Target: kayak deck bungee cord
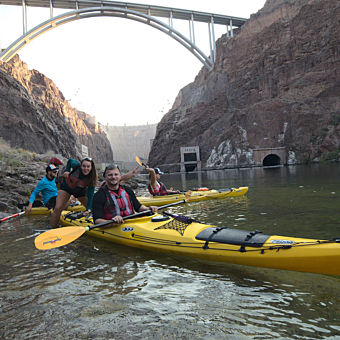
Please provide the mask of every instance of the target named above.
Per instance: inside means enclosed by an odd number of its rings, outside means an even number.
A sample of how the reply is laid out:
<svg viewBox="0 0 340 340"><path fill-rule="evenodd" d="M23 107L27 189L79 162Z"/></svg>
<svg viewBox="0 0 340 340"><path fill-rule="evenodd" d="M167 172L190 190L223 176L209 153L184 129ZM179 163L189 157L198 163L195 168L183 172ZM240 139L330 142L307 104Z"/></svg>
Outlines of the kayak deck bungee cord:
<svg viewBox="0 0 340 340"><path fill-rule="evenodd" d="M215 261L254 266L335 275L340 275L340 238L329 240L324 240L301 238L264 234L259 231L248 231L216 226L202 223L189 217L174 215L166 212L127 220L123 224L100 228L96 228L91 218L77 216L73 213L63 211L61 218L62 225L70 225L81 230L91 236L97 237L111 242L148 250L169 253Z"/></svg>

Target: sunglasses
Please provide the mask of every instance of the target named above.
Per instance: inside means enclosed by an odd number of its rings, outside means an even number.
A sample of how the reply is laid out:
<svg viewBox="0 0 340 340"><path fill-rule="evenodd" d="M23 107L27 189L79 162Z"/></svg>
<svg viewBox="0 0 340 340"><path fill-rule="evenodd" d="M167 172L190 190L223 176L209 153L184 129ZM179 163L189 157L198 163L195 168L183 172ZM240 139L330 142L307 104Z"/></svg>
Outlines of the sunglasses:
<svg viewBox="0 0 340 340"><path fill-rule="evenodd" d="M87 161L92 162L92 158L88 157L86 157L81 160L83 161Z"/></svg>

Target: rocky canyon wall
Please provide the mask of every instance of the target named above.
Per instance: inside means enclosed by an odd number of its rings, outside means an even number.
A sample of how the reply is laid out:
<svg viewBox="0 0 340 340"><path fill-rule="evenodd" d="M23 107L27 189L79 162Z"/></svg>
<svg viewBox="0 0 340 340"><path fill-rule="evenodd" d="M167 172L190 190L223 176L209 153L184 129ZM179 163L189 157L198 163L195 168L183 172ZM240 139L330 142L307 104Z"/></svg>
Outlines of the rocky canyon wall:
<svg viewBox="0 0 340 340"><path fill-rule="evenodd" d="M111 147L106 135L94 121L92 117L83 112L79 112L68 103L61 92L53 82L42 74L35 70L29 70L26 64L21 61L17 55L9 63L0 63L0 136L13 147L21 148L39 153L44 153L51 151L66 157L81 158L81 144L87 146L89 154L96 162L110 162L113 158Z"/></svg>
<svg viewBox="0 0 340 340"><path fill-rule="evenodd" d="M254 154L257 150L265 148L283 148L287 154L287 163L296 163L319 160L339 156L340 140L340 2L335 0L268 0L263 8L251 17L234 38L223 36L217 41L217 57L212 71L203 68L194 81L180 91L171 109L163 118L157 127L156 135L149 158L149 163L153 166L180 162L180 146L199 146L203 168L218 168L255 165Z"/></svg>

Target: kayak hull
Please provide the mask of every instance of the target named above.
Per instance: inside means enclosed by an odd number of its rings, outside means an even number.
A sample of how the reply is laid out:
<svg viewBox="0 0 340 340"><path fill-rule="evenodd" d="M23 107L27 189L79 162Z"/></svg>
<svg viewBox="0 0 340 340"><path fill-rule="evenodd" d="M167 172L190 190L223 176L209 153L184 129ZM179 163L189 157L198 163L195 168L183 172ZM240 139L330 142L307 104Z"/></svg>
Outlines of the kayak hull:
<svg viewBox="0 0 340 340"><path fill-rule="evenodd" d="M340 243L336 242L274 235L263 235L268 237L262 245L248 246L241 242L237 244L216 242L198 239L199 235L211 229L217 230L215 226L194 222L187 224L172 218L165 220L163 215L156 214L150 217L144 217L128 220L123 224L105 228L96 228L86 232L90 235L115 243L148 250L192 257L221 262L227 262L242 265L281 269L335 275L340 275ZM67 212L63 212L61 218L62 224L76 226L93 226L93 224L83 218L72 220L68 219ZM237 232L246 232L234 229Z"/></svg>
<svg viewBox="0 0 340 340"><path fill-rule="evenodd" d="M248 191L248 187L238 187L240 188L223 189L219 190L197 191L192 191L189 198L189 202L196 202L213 199L218 199L230 197L237 197L245 195ZM147 197L145 196L137 197L140 203L146 206L161 206L172 203L178 202L187 198L185 194L174 194L176 195L153 196Z"/></svg>
<svg viewBox="0 0 340 340"><path fill-rule="evenodd" d="M48 209L47 207L41 206L43 207L33 207L28 215L48 215L52 213L53 209ZM67 209L68 212L74 212L85 211L85 207L82 205L77 205L73 206L69 206Z"/></svg>

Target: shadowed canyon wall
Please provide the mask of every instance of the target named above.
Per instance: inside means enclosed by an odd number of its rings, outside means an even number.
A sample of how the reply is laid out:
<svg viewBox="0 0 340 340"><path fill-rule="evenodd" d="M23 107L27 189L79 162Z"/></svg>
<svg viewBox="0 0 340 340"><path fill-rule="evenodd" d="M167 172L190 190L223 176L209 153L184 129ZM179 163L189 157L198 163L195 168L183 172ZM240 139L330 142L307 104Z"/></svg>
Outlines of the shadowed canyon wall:
<svg viewBox="0 0 340 340"><path fill-rule="evenodd" d="M9 63L0 63L0 136L13 147L21 148L39 153L44 153L48 151L52 151L65 157L81 158L81 144L87 146L89 155L97 162L108 162L112 160L113 156L110 144L105 134L91 116L76 110L66 101L63 95L53 82L42 74L35 70L28 70L27 65L20 60L16 55Z"/></svg>
<svg viewBox="0 0 340 340"><path fill-rule="evenodd" d="M255 165L254 153L264 148L283 148L286 153L286 163L291 164L339 157L340 135L340 2L335 0L268 0L263 8L251 17L234 38L223 36L217 41L217 57L212 71L203 68L194 81L180 91L171 109L158 124L155 139L150 152L149 163L153 166L180 162L180 146L199 146L203 168L219 168Z"/></svg>

